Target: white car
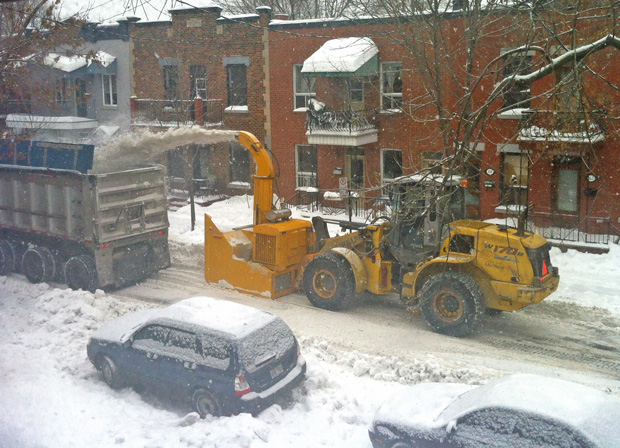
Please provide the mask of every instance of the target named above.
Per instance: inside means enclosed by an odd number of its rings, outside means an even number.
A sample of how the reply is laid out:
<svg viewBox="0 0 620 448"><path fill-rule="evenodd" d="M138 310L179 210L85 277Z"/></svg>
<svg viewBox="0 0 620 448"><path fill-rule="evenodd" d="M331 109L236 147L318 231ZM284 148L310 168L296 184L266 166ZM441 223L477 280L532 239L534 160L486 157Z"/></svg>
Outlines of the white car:
<svg viewBox="0 0 620 448"><path fill-rule="evenodd" d="M479 387L460 384L429 383L413 386L405 393L385 402L377 411L368 432L374 448L412 448L447 447L470 448L620 448L620 400L601 391L571 382L531 374L517 374L489 382Z"/></svg>

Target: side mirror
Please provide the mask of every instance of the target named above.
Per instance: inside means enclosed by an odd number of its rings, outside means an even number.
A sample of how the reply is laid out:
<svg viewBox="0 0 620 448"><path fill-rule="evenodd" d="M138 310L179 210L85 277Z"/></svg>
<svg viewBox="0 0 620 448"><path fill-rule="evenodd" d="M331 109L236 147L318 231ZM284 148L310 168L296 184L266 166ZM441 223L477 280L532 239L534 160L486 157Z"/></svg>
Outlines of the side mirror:
<svg viewBox="0 0 620 448"><path fill-rule="evenodd" d="M130 348L132 344L132 340L131 339L127 339L129 340L124 341L122 345L123 348L125 349Z"/></svg>

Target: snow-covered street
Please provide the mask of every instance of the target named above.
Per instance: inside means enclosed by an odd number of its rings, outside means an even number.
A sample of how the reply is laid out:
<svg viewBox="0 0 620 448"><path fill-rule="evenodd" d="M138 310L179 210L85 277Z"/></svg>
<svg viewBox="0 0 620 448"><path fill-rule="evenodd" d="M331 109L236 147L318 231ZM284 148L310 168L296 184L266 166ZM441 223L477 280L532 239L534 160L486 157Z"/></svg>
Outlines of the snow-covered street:
<svg viewBox="0 0 620 448"><path fill-rule="evenodd" d="M162 447L371 447L366 430L379 403L411 384L433 381L481 384L493 378L515 372L536 373L576 381L620 397L620 286L620 247L612 244L606 256L552 250L553 264L560 267L561 281L559 290L542 304L488 319L482 329L468 339L449 338L432 332L419 316L409 316L396 300L368 296L347 312L337 313L312 308L303 295L295 294L273 301L249 296L204 283L202 276L203 227L200 218L196 229L190 233L189 206L171 214L170 244L174 266L140 284L114 291L92 293L67 289L64 285L30 284L22 275L0 277L0 367L0 446L81 447L85 446ZM86 358L86 344L91 333L103 323L136 309L159 306L196 295L216 296L265 309L280 315L296 333L308 363L307 381L291 397L253 417L248 414L200 421L185 404L128 389L113 392ZM251 222L251 198L238 197L214 204L206 210L222 231Z"/></svg>

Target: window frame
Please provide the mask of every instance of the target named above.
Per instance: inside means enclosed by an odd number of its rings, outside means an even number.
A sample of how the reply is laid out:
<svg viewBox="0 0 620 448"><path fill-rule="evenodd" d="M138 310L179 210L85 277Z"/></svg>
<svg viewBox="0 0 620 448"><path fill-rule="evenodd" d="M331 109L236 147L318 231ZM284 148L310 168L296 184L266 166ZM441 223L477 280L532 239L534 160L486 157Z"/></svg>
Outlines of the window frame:
<svg viewBox="0 0 620 448"><path fill-rule="evenodd" d="M307 111L308 100L316 98L316 78L311 76L306 76L301 73L301 70L304 64L293 64L293 80L294 102L294 110L303 111ZM306 84L309 86L310 90L306 92L298 91L298 79L301 77L307 80ZM303 99L304 106L298 106L298 100Z"/></svg>
<svg viewBox="0 0 620 448"><path fill-rule="evenodd" d="M297 144L299 145L295 145L295 156L296 190L301 190L309 188L318 188L318 149L316 145L301 145ZM314 153L314 171L300 171L300 152L304 149L312 149ZM312 179L308 183L312 185L300 185L300 179Z"/></svg>
<svg viewBox="0 0 620 448"><path fill-rule="evenodd" d="M171 101L176 101L180 99L178 90L179 82L179 69L178 65L172 64L162 66L163 72L163 78L164 96L166 100Z"/></svg>
<svg viewBox="0 0 620 448"><path fill-rule="evenodd" d="M381 62L380 88L381 92L381 112L389 112L393 113L402 112L403 99L402 84L402 62L392 61ZM398 73L401 75L395 77L394 84L399 77L400 79L400 92L389 92L385 91L386 73ZM386 67L391 65L398 65L399 67L398 71L392 70L386 70ZM390 107L386 107L386 103L389 99Z"/></svg>
<svg viewBox="0 0 620 448"><path fill-rule="evenodd" d="M250 155L246 148L238 142L229 142L229 186L240 188L245 188L249 189L251 186L251 181L252 177L250 173L251 165ZM235 167L239 167L240 163L235 163L235 155L242 155L243 159L247 158L247 164L243 161L243 165L247 167L247 178L244 172L244 179L240 179L234 178L233 174L239 173L241 170L235 170Z"/></svg>
<svg viewBox="0 0 620 448"><path fill-rule="evenodd" d="M522 207L528 205L529 185L529 154L525 151L503 151L501 157L501 163L500 190L503 201L507 206L518 206ZM507 157L519 157L519 163L518 178L513 174L518 182L513 184L508 178L507 165ZM522 160L526 160L525 173L523 173L524 166ZM515 166L513 163L509 166Z"/></svg>
<svg viewBox="0 0 620 448"><path fill-rule="evenodd" d="M102 74L101 77L102 85L103 105L107 107L114 107L118 106L118 93L117 74ZM107 85L109 90L106 94L106 87Z"/></svg>
<svg viewBox="0 0 620 448"><path fill-rule="evenodd" d="M248 80L247 65L243 63L231 63L226 65L227 83L227 101L228 107L248 107ZM244 75L243 78L243 85L238 92L238 87L233 86L235 73L232 73L236 70L242 70Z"/></svg>
<svg viewBox="0 0 620 448"><path fill-rule="evenodd" d="M381 148L381 158L380 162L381 176L381 185L392 182L397 178L403 175L402 171L403 163L403 151L400 149L385 148ZM386 161L385 157L387 152L391 152L400 154L400 175L395 177L386 177L385 175ZM387 197L389 196L391 187L386 186L382 188L382 196Z"/></svg>
<svg viewBox="0 0 620 448"><path fill-rule="evenodd" d="M510 76L526 74L528 69L532 64L533 52L528 50L511 53L508 51L504 51L502 74L504 79ZM531 86L528 85L520 89L514 85L509 88L504 90L502 97L503 103L502 108L507 110L516 109L530 109L532 97L531 90Z"/></svg>
<svg viewBox="0 0 620 448"><path fill-rule="evenodd" d="M208 92L207 75L206 66L201 64L194 65L190 65L189 69L190 85L190 100L194 100L195 98L199 97L204 100L208 99ZM198 84L200 80L205 86L199 88ZM201 95L198 91L203 92Z"/></svg>

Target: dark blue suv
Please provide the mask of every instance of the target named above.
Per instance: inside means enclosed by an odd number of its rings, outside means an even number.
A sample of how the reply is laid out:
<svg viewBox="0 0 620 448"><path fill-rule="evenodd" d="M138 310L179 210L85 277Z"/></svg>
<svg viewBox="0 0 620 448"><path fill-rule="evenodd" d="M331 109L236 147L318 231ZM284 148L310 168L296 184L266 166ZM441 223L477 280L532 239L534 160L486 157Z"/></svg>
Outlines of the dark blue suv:
<svg viewBox="0 0 620 448"><path fill-rule="evenodd" d="M183 394L190 399L195 410L203 417L210 414L215 416L257 411L271 404L277 397L291 389L305 378L306 360L300 355L298 342L288 326L278 317L270 313L236 303L205 297L194 297L162 309L150 309L126 315L104 325L92 335L87 348L88 357L110 387L119 388L128 385L148 385L177 394Z"/></svg>

